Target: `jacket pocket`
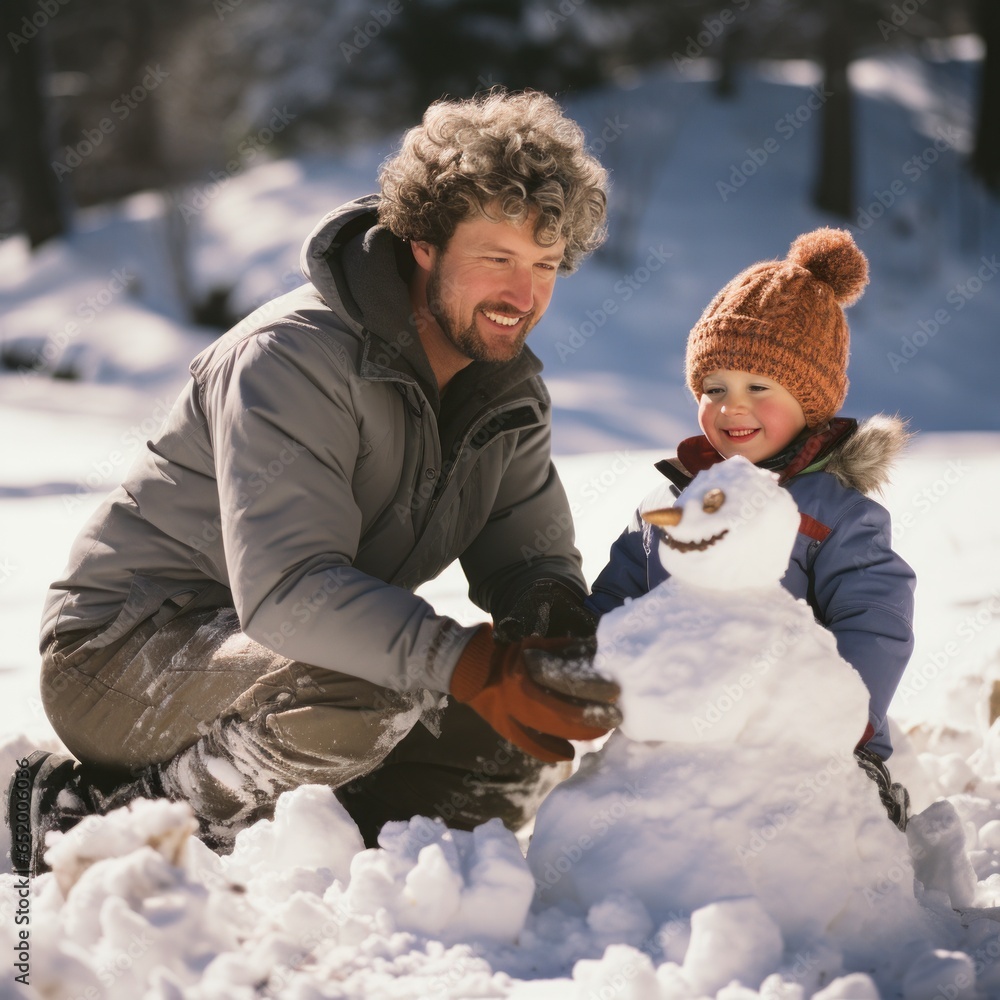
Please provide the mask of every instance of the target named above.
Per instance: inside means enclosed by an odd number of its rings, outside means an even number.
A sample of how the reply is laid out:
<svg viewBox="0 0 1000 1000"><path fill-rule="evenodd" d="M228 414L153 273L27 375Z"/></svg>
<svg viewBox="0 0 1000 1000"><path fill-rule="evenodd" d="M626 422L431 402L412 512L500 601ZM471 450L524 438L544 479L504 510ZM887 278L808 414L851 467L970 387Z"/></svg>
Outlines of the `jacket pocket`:
<svg viewBox="0 0 1000 1000"><path fill-rule="evenodd" d="M71 654L75 662L120 640L146 620L153 619L156 627L160 627L178 614L210 588L186 585L179 581L170 586L161 581L135 573L128 594L117 616L82 643L76 642L71 643ZM65 655L60 652L57 646L53 653L53 659L58 665Z"/></svg>

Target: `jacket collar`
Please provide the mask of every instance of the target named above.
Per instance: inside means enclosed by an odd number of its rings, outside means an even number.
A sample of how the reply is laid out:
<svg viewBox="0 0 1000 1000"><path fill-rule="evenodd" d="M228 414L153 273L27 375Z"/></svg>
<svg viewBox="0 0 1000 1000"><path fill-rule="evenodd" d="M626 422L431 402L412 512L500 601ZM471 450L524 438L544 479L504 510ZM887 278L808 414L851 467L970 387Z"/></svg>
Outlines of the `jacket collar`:
<svg viewBox="0 0 1000 1000"><path fill-rule="evenodd" d="M755 464L759 467L779 473L779 484L783 485L796 476L825 461L835 448L847 441L857 431L858 423L854 418L835 417L825 425L812 429L807 428L777 455ZM666 459L655 463L655 467L678 488L684 490L698 473L724 460L703 434L684 439L677 448L677 459Z"/></svg>

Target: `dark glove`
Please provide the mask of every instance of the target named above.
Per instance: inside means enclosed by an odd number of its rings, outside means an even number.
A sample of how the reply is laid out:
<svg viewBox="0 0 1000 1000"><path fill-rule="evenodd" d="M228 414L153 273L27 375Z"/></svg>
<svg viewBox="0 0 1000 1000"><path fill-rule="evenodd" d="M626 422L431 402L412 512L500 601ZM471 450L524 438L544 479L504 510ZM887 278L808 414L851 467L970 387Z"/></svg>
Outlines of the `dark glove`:
<svg viewBox="0 0 1000 1000"><path fill-rule="evenodd" d="M530 636L550 637L571 636L594 636L597 626L597 617L583 606L582 597L568 586L556 580L544 579L535 582L517 601L512 610L494 626L494 638L500 643L511 643Z"/></svg>
<svg viewBox="0 0 1000 1000"><path fill-rule="evenodd" d="M490 625L482 625L460 657L450 683L450 694L476 711L500 735L537 759L550 763L573 759L574 751L568 740L592 740L604 735L622 721L621 713L615 703L621 693L618 684L597 674L593 667L595 640L529 638L508 645L493 641Z"/></svg>
<svg viewBox="0 0 1000 1000"><path fill-rule="evenodd" d="M893 781L884 760L874 752L859 746L854 751L854 755L860 767L877 785L880 798L890 820L901 830L905 831L910 817L910 800L908 790L901 784Z"/></svg>

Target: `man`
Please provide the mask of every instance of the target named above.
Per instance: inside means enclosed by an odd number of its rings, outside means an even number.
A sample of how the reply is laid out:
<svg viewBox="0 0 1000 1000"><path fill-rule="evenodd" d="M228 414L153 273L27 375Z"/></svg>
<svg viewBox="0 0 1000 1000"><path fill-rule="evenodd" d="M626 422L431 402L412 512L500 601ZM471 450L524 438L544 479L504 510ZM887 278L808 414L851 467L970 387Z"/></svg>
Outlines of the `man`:
<svg viewBox="0 0 1000 1000"><path fill-rule="evenodd" d="M20 794L8 797L16 867L40 866L45 832L145 795L190 801L207 842L226 850L239 830L271 812L280 793L307 782L331 785L372 845L383 822L425 813L466 829L497 815L513 829L522 824L574 754L568 739L594 739L619 722L616 686L591 673L587 645L569 637L594 633L566 498L550 459L550 402L525 338L549 305L557 272L569 273L604 239L606 172L584 149L582 132L546 95L494 92L471 100L434 103L380 172L380 193L340 207L322 221L304 246L302 261L309 283L258 310L193 360L190 380L159 433L76 540L64 579L52 585L42 620L42 699L55 731L77 759L35 752L21 772ZM471 598L500 624L464 628L412 593L457 558L469 579ZM526 561L521 548L540 531L553 542L545 554Z"/></svg>

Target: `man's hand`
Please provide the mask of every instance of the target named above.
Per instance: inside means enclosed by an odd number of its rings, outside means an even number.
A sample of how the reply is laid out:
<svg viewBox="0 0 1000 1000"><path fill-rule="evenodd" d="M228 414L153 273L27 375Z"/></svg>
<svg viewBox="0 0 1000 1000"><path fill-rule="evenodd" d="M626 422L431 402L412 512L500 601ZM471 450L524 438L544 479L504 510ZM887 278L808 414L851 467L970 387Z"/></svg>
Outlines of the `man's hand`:
<svg viewBox="0 0 1000 1000"><path fill-rule="evenodd" d="M512 643L530 636L549 637L594 636L598 618L583 606L582 597L565 584L555 580L543 579L535 582L517 601L511 611L494 626L494 638L500 643Z"/></svg>
<svg viewBox="0 0 1000 1000"><path fill-rule="evenodd" d="M596 640L528 638L508 645L494 642L489 625L482 626L462 653L450 683L451 694L459 701L467 704L505 738L534 757L550 763L574 758L570 740L592 740L604 735L623 720L616 703L621 691L616 683L597 674L593 667Z"/></svg>

